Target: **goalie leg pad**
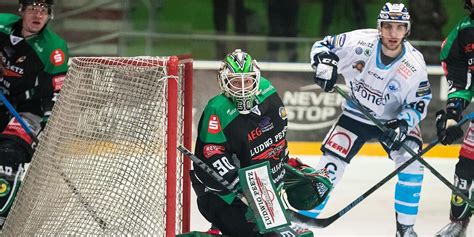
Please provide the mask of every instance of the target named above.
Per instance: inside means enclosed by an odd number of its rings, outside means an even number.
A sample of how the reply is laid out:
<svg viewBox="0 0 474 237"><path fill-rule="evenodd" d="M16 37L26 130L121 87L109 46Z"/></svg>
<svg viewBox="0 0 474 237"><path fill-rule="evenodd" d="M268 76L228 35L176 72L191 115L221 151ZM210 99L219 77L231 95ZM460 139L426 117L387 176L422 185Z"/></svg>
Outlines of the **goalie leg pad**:
<svg viewBox="0 0 474 237"><path fill-rule="evenodd" d="M418 211L423 178L423 170L424 168L419 161L415 161L408 166L398 174L398 181L395 188L395 210L397 214L397 220L400 224L407 225L414 225ZM390 157L396 162L396 168L400 166L412 157L410 154L403 149L398 150L390 153ZM420 148L418 141L407 139L404 143L413 150L417 152Z"/></svg>

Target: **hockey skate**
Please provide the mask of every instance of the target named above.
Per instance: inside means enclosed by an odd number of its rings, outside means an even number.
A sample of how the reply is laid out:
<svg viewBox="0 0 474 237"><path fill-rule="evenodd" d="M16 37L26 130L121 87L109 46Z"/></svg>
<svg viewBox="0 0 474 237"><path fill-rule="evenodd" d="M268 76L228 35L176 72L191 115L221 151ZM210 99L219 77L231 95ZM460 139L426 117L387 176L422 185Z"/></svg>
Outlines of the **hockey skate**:
<svg viewBox="0 0 474 237"><path fill-rule="evenodd" d="M436 237L466 237L466 233L469 222L469 219L463 219L465 220L452 221L435 234Z"/></svg>
<svg viewBox="0 0 474 237"><path fill-rule="evenodd" d="M396 237L416 237L418 236L414 230L413 225L404 225L397 222L397 228Z"/></svg>

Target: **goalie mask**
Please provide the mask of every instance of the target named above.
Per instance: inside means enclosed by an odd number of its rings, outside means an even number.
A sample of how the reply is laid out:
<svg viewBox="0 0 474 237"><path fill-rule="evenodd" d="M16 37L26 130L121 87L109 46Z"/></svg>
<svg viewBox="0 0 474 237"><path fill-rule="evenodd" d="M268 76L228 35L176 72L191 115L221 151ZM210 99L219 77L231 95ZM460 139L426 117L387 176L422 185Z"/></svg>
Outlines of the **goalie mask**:
<svg viewBox="0 0 474 237"><path fill-rule="evenodd" d="M406 31L405 37L407 37L410 33L411 25L410 20L410 16L408 10L403 3L393 4L388 2L386 3L385 3L380 12L378 16L377 23L377 28L381 33L381 30L383 22L390 22L405 23L407 28L407 33Z"/></svg>
<svg viewBox="0 0 474 237"><path fill-rule="evenodd" d="M249 114L252 108L255 106L256 96L259 92L260 70L255 60L248 54L237 48L235 51L227 55L223 61L218 73L218 79L220 87L225 96L229 97L232 100L240 114Z"/></svg>

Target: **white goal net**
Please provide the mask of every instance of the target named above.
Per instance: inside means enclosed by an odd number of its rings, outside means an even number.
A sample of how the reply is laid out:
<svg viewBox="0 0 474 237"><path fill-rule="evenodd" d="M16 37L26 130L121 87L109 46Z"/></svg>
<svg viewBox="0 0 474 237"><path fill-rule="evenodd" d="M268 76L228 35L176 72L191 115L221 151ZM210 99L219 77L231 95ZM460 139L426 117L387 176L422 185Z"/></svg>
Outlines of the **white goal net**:
<svg viewBox="0 0 474 237"><path fill-rule="evenodd" d="M73 58L59 98L37 148L2 234L10 236L53 235L123 235L174 236L189 227L189 183L186 176L189 165L176 150L176 144L190 145L191 104L192 62L191 57L138 57L130 58L108 57L85 57Z"/></svg>

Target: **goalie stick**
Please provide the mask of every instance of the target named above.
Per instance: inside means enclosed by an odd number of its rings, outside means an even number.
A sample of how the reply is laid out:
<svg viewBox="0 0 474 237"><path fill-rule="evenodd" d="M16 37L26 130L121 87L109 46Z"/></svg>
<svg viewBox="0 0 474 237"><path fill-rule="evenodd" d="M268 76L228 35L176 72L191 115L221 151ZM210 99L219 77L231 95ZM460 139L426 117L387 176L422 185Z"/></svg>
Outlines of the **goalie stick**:
<svg viewBox="0 0 474 237"><path fill-rule="evenodd" d="M463 198L470 206L474 206L474 201L461 192L457 187L452 184L441 174L433 167L421 157L418 157L416 153L409 147L406 144L402 143L402 148L406 150L410 155L417 157L418 161L430 170L430 172L447 186L457 195ZM361 112L379 128L380 130L385 131L387 128L377 119L364 107L357 102L352 99L346 92L337 85L335 84L334 89L349 102L358 108L360 112ZM474 119L474 111L464 116L463 122Z"/></svg>
<svg viewBox="0 0 474 237"><path fill-rule="evenodd" d="M106 222L98 216L96 212L85 199L78 190L77 188L67 176L66 174L60 171L59 173L62 178L66 184L77 197L79 201L99 225L101 229L105 230L106 226ZM0 99L10 112L16 119L20 124L23 129L27 132L32 139L35 144L33 144L33 150L39 141L36 135L31 130L23 119L18 113L8 100L4 95L3 91L0 90ZM55 169L59 170L61 169L54 164L53 165Z"/></svg>

